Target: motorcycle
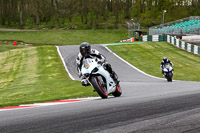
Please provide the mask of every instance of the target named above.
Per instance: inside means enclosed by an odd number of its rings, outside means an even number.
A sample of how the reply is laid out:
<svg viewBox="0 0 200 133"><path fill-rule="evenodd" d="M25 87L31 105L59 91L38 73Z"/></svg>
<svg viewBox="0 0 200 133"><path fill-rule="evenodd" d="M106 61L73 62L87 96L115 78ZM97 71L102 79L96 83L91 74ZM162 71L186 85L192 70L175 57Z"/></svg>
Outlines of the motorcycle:
<svg viewBox="0 0 200 133"><path fill-rule="evenodd" d="M172 82L173 72L173 68L168 64L166 64L163 69L163 73L165 78L166 78L168 82Z"/></svg>
<svg viewBox="0 0 200 133"><path fill-rule="evenodd" d="M99 63L97 59L89 58L87 58L83 60L83 63L81 71L82 75L85 76L86 80L92 85L95 90L103 99L108 97L109 94L111 94L115 97L117 97L121 96L122 92L120 85L114 81L111 77L109 72L105 70L101 63Z"/></svg>

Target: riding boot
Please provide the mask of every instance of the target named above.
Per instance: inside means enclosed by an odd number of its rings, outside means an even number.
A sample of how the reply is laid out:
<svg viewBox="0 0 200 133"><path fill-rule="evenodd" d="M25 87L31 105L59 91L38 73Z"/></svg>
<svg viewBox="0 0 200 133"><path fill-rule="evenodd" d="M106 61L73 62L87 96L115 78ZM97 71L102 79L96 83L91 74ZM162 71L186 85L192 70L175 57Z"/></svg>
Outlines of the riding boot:
<svg viewBox="0 0 200 133"><path fill-rule="evenodd" d="M112 70L111 76L116 83L118 84L119 82L117 74L113 71Z"/></svg>
<svg viewBox="0 0 200 133"><path fill-rule="evenodd" d="M119 82L117 74L113 71L111 65L107 62L105 62L104 66L106 70L110 73L111 78L113 78L113 79L117 85Z"/></svg>

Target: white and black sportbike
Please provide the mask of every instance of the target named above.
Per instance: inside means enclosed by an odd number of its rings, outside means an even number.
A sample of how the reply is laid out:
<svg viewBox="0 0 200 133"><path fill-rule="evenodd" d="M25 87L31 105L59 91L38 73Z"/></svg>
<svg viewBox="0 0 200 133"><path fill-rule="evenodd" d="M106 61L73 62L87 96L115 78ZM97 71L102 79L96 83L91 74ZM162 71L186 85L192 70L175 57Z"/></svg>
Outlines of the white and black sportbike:
<svg viewBox="0 0 200 133"><path fill-rule="evenodd" d="M98 63L97 59L89 58L84 58L83 61L83 63L81 71L82 75L84 75L85 76L87 81L92 85L97 93L103 98L107 98L109 94L111 94L116 97L117 97L121 96L122 92L121 88L118 81L118 83L117 83L111 78L110 73L106 70L104 68L101 63Z"/></svg>
<svg viewBox="0 0 200 133"><path fill-rule="evenodd" d="M167 65L164 65L163 72L164 76L167 80L168 82L172 82L173 73L173 69L169 64L165 64Z"/></svg>

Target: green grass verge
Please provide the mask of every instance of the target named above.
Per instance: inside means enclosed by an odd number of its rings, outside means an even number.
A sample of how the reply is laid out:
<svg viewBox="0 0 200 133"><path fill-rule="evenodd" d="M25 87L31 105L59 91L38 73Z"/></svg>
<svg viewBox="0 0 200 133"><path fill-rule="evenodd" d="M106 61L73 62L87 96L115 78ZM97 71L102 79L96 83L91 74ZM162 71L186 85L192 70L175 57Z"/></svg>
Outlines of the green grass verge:
<svg viewBox="0 0 200 133"><path fill-rule="evenodd" d="M8 43L0 43L0 52L2 52L14 49L24 48L27 46L21 45L13 46L15 45Z"/></svg>
<svg viewBox="0 0 200 133"><path fill-rule="evenodd" d="M127 30L64 30L49 30L47 31L0 31L0 40L13 40L22 41L26 43L36 44L40 44L42 45L46 44L57 45L78 45L83 42L88 42L92 44L101 44L118 42L123 39L127 38Z"/></svg>
<svg viewBox="0 0 200 133"><path fill-rule="evenodd" d="M200 70L200 57L196 55L189 53L179 49L176 47L168 43L164 42L145 42L147 43L128 45L124 45L108 46L111 50L118 54L121 57L138 68L147 73L151 75L159 77L163 77L161 73L160 66L161 61L164 56L165 56L173 62L175 71L174 70L174 75L173 79L179 80L192 81L200 81L200 74L199 76Z"/></svg>
<svg viewBox="0 0 200 133"><path fill-rule="evenodd" d="M82 87L79 81L72 81L67 74L60 59L54 46L49 46L49 44L54 45L78 45L82 42L86 41L93 44L118 42L120 40L126 38L127 34L127 30L72 30L62 31L51 30L47 31L0 31L0 40L12 40L22 41L25 43L36 45L42 45L47 44L47 46L40 46L34 47L22 45L13 46L13 42L11 41L10 44L0 44L0 107L39 102L80 97L97 96L97 94L93 93L93 89L90 87Z"/></svg>
<svg viewBox="0 0 200 133"><path fill-rule="evenodd" d="M93 93L92 87L82 87L79 81L72 81L66 72L55 47L50 45L33 47L34 46L26 46L22 45L14 46L11 44L0 44L0 107L31 103L55 100L82 97L97 96L97 93ZM200 73L200 57L181 50L170 44L163 42L158 43L152 42L147 42L147 43L127 45L108 46L111 49L123 58L145 72L158 77L162 77L160 70L160 63L163 56L167 56L174 64L175 68L174 75L174 79L192 81L199 81L200 79L198 73ZM0 31L0 40L18 40L23 41L26 43L32 43L38 45L42 44L65 45L70 45L79 44L82 42L87 41L93 44L108 43L118 42L120 40L126 38L127 31L121 30L91 30L93 31L85 30L71 30L69 31L31 31L27 32L23 31L17 32L4 32Z"/></svg>
<svg viewBox="0 0 200 133"><path fill-rule="evenodd" d="M17 49L10 50L8 51L0 52L0 62L1 60L0 67L0 107L9 106L47 101L72 98L94 96L98 96L93 91L92 87L82 87L80 81L72 81L65 70L60 58L57 52L56 47L52 46L39 46L37 47L32 47Z"/></svg>

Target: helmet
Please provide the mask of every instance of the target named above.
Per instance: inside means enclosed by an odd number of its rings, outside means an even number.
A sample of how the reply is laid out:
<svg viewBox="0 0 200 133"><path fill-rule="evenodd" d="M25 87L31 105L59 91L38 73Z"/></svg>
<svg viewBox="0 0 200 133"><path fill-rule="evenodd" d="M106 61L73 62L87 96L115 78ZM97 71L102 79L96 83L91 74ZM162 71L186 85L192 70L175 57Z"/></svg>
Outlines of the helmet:
<svg viewBox="0 0 200 133"><path fill-rule="evenodd" d="M83 57L89 56L91 53L91 47L89 43L88 42L84 42L80 44L80 52Z"/></svg>
<svg viewBox="0 0 200 133"><path fill-rule="evenodd" d="M166 62L167 62L167 57L163 57L163 61Z"/></svg>

